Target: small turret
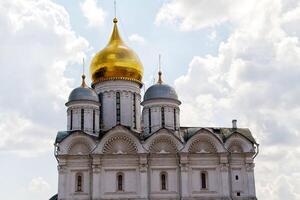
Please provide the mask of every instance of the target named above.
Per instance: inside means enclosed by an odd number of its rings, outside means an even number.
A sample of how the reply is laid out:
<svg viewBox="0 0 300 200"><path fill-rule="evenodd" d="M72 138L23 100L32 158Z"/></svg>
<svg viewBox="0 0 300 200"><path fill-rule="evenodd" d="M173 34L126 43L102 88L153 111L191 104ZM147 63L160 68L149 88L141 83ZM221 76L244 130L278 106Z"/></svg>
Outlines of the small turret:
<svg viewBox="0 0 300 200"><path fill-rule="evenodd" d="M77 130L81 130L89 134L98 135L99 131L99 108L100 104L99 101L98 96L95 91L91 88L89 88L85 82L85 75L83 72L81 86L76 88L70 93L69 98L67 103L65 104L68 108L67 112L68 116L67 131Z"/></svg>
<svg viewBox="0 0 300 200"><path fill-rule="evenodd" d="M143 105L143 114L144 130L145 134L150 134L160 129L161 128L165 128L174 130L178 130L180 126L179 121L179 111L180 113L179 105L182 103L178 99L177 93L174 88L164 83L162 79L162 73L159 69L158 75L158 79L157 83L148 88L145 93L143 101L140 105Z"/></svg>

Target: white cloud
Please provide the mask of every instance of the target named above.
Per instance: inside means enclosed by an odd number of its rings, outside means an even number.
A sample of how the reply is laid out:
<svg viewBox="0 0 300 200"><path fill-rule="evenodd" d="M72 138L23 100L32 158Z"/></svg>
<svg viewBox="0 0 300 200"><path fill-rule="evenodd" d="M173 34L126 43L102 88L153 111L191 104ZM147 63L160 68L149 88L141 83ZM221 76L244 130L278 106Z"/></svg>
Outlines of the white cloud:
<svg viewBox="0 0 300 200"><path fill-rule="evenodd" d="M84 2L79 4L82 12L84 16L88 21L88 25L91 27L99 27L103 25L105 19L107 14L106 13L102 8L97 5L97 1L95 0L84 0Z"/></svg>
<svg viewBox="0 0 300 200"><path fill-rule="evenodd" d="M39 176L31 179L27 186L21 189L21 192L24 192L23 198L26 199L49 199L52 195L53 197L53 192L51 187L50 185L43 177Z"/></svg>
<svg viewBox="0 0 300 200"><path fill-rule="evenodd" d="M210 40L215 40L217 36L216 30L213 30L208 37Z"/></svg>
<svg viewBox="0 0 300 200"><path fill-rule="evenodd" d="M36 177L34 178L30 181L30 182L28 186L28 190L34 192L44 192L49 190L50 188L50 186L48 182L46 181L41 177Z"/></svg>
<svg viewBox="0 0 300 200"><path fill-rule="evenodd" d="M239 127L249 127L257 138L261 146L259 155L256 161L256 179L258 199L300 199L300 192L295 189L300 187L300 180L299 171L300 167L299 156L300 149L298 146L300 142L300 106L299 102L300 94L300 85L298 84L300 75L300 50L298 25L300 21L296 14L300 8L299 1L292 6L285 1L275 0L266 0L252 1L255 9L251 9L239 18L233 18L229 12L223 14L219 17L215 15L206 17L205 21L201 21L197 15L193 15L194 12L203 10L203 4L187 1L174 0L166 5L183 4L181 9L186 8L192 9L186 17L181 17L178 23L181 29L190 30L211 26L230 20L235 23L227 41L220 44L218 55L195 56L190 63L188 73L180 77L175 81L175 86L183 103L181 107L182 113L181 121L183 125L200 126L230 126L231 119L237 118ZM193 23L201 23L194 27ZM224 9L230 6L223 5Z"/></svg>
<svg viewBox="0 0 300 200"><path fill-rule="evenodd" d="M139 44L145 44L145 39L141 36L137 34L133 34L129 36L129 40L132 42Z"/></svg>
<svg viewBox="0 0 300 200"><path fill-rule="evenodd" d="M158 13L156 17L156 24L169 23L180 27L181 30L186 31L199 29L207 27L213 27L227 21L232 22L239 20L246 14L252 10L255 3L255 1L241 0L220 0L216 1L206 0L174 0L166 3L162 6Z"/></svg>
<svg viewBox="0 0 300 200"><path fill-rule="evenodd" d="M68 14L64 8L48 0L28 0L24 2L23 0L7 0L0 3L0 38L2 38L0 48L1 83L0 92L2 94L0 100L0 130L2 138L0 142L0 152L12 152L26 156L34 156L49 150L53 148L54 139L58 128L65 126L65 109L63 105L70 90L69 86L72 80L65 77L65 67L79 63L90 45L85 39L75 34L71 27Z"/></svg>

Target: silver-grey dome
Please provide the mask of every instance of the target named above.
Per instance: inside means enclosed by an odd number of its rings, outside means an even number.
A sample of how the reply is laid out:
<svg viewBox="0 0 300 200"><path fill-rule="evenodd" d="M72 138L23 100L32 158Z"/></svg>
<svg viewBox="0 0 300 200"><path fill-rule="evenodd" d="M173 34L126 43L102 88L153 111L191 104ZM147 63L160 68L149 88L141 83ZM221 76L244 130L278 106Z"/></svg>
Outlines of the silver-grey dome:
<svg viewBox="0 0 300 200"><path fill-rule="evenodd" d="M176 92L175 89L170 86L166 84L160 83L156 83L158 84L153 85L146 90L144 97L144 101L146 101L152 99L158 99L162 98L166 99L170 99L178 101L178 97Z"/></svg>
<svg viewBox="0 0 300 200"><path fill-rule="evenodd" d="M88 87L81 87L83 86L76 88L70 93L69 97L68 102L75 101L80 101L85 100L99 102L98 96L96 92L92 89Z"/></svg>

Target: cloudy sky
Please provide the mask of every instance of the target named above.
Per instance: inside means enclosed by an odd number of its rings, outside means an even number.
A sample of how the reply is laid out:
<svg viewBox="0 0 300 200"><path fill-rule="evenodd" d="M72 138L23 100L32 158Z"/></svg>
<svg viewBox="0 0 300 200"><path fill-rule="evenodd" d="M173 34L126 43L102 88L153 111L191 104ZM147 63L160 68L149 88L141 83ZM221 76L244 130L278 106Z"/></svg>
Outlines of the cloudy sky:
<svg viewBox="0 0 300 200"><path fill-rule="evenodd" d="M144 83L147 89L156 78L158 54L162 54L162 64L164 80L175 87L183 103L181 107L181 125L190 126L230 126L233 118L238 119L238 126L250 128L260 144L260 153L256 160L255 170L257 194L259 199L286 200L300 200L300 100L300 25L300 0L142 0L118 0L118 8L119 28L124 39L139 55L145 67ZM54 0L0 0L0 66L1 70L0 99L0 163L1 178L0 187L2 199L11 199L38 200L47 199L57 192L57 178L56 161L53 155L53 144L57 131L66 129L66 109L64 105L71 89L80 85L81 61L84 56L88 66L93 55L105 45L112 29L113 7L113 0L80 0L76 1Z"/></svg>

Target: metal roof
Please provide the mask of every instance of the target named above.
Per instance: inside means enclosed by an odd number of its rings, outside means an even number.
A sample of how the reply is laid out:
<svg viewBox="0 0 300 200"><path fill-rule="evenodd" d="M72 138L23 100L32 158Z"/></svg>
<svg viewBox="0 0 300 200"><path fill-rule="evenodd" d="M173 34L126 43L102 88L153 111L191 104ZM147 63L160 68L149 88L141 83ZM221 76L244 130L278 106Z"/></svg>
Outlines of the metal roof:
<svg viewBox="0 0 300 200"><path fill-rule="evenodd" d="M168 85L163 83L158 83L154 85L153 85L146 90L144 97L144 101L150 100L153 99L158 99L162 98L167 99L172 99L178 101L178 96L175 90L175 89Z"/></svg>

